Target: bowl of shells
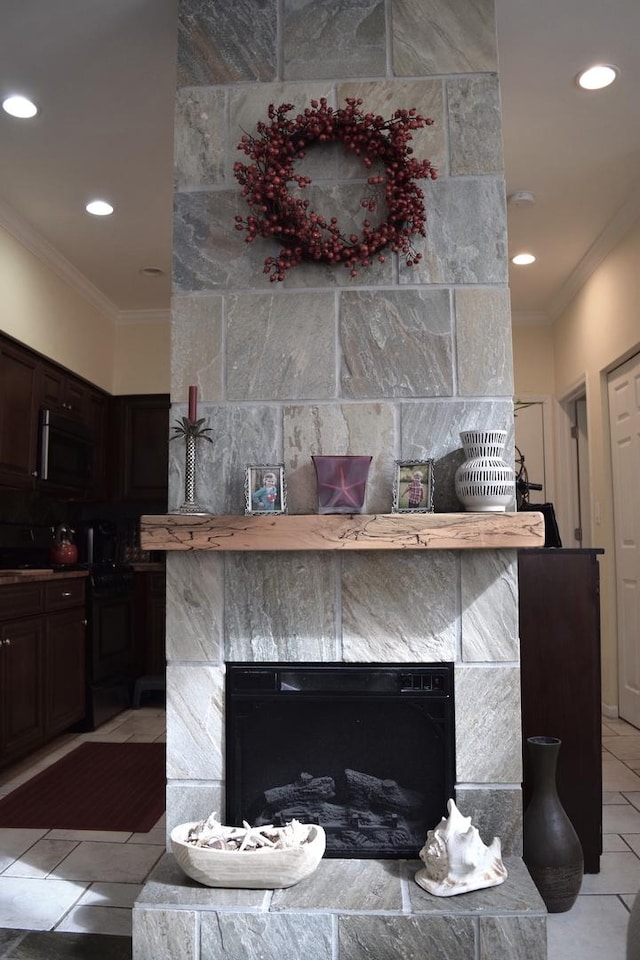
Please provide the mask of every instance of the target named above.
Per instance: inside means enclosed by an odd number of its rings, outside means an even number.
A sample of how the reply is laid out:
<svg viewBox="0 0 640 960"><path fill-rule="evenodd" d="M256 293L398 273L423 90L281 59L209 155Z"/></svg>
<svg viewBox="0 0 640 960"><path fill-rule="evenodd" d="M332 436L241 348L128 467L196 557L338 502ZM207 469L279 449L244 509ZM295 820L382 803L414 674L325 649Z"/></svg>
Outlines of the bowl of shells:
<svg viewBox="0 0 640 960"><path fill-rule="evenodd" d="M171 849L178 865L189 878L209 887L268 889L289 887L311 875L317 867L325 851L326 837L323 828L316 824L303 824L293 819L280 828L271 825L252 827L245 821L241 827L224 826L213 813L207 820L179 824L171 832Z"/></svg>

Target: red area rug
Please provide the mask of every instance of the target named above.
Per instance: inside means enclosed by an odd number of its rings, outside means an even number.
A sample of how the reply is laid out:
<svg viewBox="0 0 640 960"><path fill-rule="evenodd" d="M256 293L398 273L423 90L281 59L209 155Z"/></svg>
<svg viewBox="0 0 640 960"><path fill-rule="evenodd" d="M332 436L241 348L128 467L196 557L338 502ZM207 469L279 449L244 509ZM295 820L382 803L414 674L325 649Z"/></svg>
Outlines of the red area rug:
<svg viewBox="0 0 640 960"><path fill-rule="evenodd" d="M165 812L165 743L131 743L85 742L0 801L0 827L140 832L148 832Z"/></svg>

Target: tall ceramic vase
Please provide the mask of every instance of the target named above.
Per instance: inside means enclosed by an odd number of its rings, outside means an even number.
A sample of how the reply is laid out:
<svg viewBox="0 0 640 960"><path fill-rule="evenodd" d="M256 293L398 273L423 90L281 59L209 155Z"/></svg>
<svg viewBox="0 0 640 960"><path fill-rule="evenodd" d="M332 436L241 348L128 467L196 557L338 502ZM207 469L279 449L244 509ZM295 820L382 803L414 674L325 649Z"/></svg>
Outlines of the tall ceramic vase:
<svg viewBox="0 0 640 960"><path fill-rule="evenodd" d="M579 838L560 801L556 786L556 770L561 741L551 737L531 737L526 740L533 773L533 793L524 816L523 827L523 859L550 913L561 913L571 909L580 891L584 868L582 847Z"/></svg>
<svg viewBox="0 0 640 960"><path fill-rule="evenodd" d="M468 512L504 512L515 500L515 472L502 457L508 433L503 430L477 431L472 430L460 432L460 437L466 458L456 472L454 481L456 495Z"/></svg>

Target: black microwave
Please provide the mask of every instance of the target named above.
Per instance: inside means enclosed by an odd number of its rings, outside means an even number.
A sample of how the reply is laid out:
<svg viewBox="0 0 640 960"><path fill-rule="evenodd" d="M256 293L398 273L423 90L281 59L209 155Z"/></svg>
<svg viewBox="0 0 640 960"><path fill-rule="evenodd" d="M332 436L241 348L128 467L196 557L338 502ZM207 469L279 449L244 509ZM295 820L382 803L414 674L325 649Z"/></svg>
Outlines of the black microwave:
<svg viewBox="0 0 640 960"><path fill-rule="evenodd" d="M88 487L92 481L93 461L93 439L90 431L85 425L52 409L41 409L40 414L39 479L56 486L81 489Z"/></svg>

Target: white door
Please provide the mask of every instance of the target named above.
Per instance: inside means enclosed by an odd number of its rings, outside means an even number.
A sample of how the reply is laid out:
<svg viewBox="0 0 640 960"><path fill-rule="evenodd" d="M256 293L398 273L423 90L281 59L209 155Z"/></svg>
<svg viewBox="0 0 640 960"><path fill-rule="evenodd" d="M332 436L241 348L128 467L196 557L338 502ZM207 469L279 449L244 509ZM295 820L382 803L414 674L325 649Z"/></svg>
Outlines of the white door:
<svg viewBox="0 0 640 960"><path fill-rule="evenodd" d="M627 721L640 728L640 508L637 491L640 474L640 355L636 355L610 374L608 381L614 509L619 678L619 714Z"/></svg>

